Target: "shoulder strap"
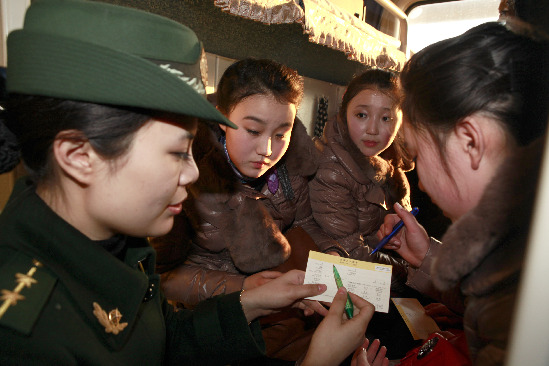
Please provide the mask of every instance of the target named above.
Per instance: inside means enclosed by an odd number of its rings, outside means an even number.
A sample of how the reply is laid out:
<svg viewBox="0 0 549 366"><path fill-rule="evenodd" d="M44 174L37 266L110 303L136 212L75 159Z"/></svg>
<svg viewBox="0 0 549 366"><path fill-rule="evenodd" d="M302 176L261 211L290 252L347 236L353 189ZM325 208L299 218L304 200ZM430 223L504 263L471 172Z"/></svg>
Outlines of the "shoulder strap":
<svg viewBox="0 0 549 366"><path fill-rule="evenodd" d="M49 297L57 280L50 272L46 270L38 260L32 258L21 252L16 252L6 263L1 269L0 274L0 326L8 327L26 335L30 333Z"/></svg>

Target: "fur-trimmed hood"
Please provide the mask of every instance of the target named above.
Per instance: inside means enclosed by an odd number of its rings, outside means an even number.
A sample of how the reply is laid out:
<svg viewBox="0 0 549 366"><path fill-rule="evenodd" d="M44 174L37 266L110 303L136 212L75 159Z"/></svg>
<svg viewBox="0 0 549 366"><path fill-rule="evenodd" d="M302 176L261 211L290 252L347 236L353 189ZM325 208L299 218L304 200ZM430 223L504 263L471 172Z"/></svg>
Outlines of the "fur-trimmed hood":
<svg viewBox="0 0 549 366"><path fill-rule="evenodd" d="M410 208L410 187L404 172L400 169L396 168L388 161L379 156L367 157L363 155L350 138L347 126L337 115L326 124L321 141L325 146L320 147L321 150L329 146L342 167L358 182L363 185L373 184L380 187L393 187L387 191L392 195L392 201L401 203L405 207Z"/></svg>
<svg viewBox="0 0 549 366"><path fill-rule="evenodd" d="M487 188L477 206L454 223L448 230L442 239L443 245L433 263L431 271L434 283L440 290L447 290L462 281L462 290L466 295L487 293L506 282L517 281L520 271L527 241L539 174L539 164L543 153L544 139L541 139L522 149L504 162Z"/></svg>

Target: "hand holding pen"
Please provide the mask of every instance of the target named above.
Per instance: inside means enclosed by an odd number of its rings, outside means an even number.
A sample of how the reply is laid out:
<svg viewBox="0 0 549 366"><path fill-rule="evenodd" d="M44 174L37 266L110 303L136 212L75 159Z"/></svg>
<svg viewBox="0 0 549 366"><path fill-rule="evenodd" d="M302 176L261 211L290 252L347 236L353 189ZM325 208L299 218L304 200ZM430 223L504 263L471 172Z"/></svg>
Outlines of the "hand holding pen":
<svg viewBox="0 0 549 366"><path fill-rule="evenodd" d="M396 214L390 214L385 216L384 222L377 234L378 238L381 239L385 236L393 232L395 228L395 224L399 219L403 222L404 226L396 232L386 245L386 248L397 251L399 255L413 266L419 268L430 246L430 239L426 231L417 221L412 213L403 208L400 204L396 203L394 207Z"/></svg>
<svg viewBox="0 0 549 366"><path fill-rule="evenodd" d="M350 297L348 293L347 294L347 300L345 304L345 312L348 319L352 319L354 311L354 306ZM333 271L334 277L338 290L343 287L343 283L338 271L335 265L333 265Z"/></svg>
<svg viewBox="0 0 549 366"><path fill-rule="evenodd" d="M388 243L398 232L404 225L404 224L403 220L400 220L393 228L391 232L382 239L377 245L370 255L372 255ZM415 217L419 211L419 207L416 207L412 209L411 214Z"/></svg>
<svg viewBox="0 0 549 366"><path fill-rule="evenodd" d="M355 350L363 344L367 326L373 315L375 309L373 305L364 299L356 295L348 293L345 288L340 288L336 294L332 302L328 313L319 325L315 331L307 351L305 358L299 365L306 366L329 365L339 365ZM344 314L346 314L345 308L350 296L354 305L354 315L352 319L347 320L343 320Z"/></svg>

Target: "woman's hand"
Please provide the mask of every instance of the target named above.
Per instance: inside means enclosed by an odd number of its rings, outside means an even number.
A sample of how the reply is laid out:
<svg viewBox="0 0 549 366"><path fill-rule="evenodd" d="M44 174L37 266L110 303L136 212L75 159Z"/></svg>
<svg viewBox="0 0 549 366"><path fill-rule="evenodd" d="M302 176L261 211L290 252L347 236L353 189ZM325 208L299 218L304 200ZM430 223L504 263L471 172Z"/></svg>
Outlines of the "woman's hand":
<svg viewBox="0 0 549 366"><path fill-rule="evenodd" d="M286 307L295 307L304 310L305 315L310 315L316 312L325 316L328 312L323 306L316 301L304 300L304 298L318 295L326 291L326 285L322 284L310 284L304 285L305 272L298 270L292 270L268 282L261 286L248 290L243 291L241 295L241 302L244 313L248 321L251 321L258 317L268 315Z"/></svg>
<svg viewBox="0 0 549 366"><path fill-rule="evenodd" d="M325 366L338 365L357 348L364 343L366 328L374 313L374 306L367 301L353 294L350 295L354 305L354 314L353 318L348 320L344 312L345 303L347 298L345 287L338 290L328 314L319 325L312 338L308 351L301 365L304 366Z"/></svg>
<svg viewBox="0 0 549 366"><path fill-rule="evenodd" d="M429 248L430 242L429 236L425 230L417 221L415 217L398 203L394 204L395 214L385 215L384 222L376 234L379 240L390 233L401 218L405 225L389 242L384 248L389 249L396 250L402 258L403 258L413 266L418 267L420 266Z"/></svg>
<svg viewBox="0 0 549 366"><path fill-rule="evenodd" d="M282 274L281 272L273 271L262 271L249 276L244 280L243 285L243 290L250 290L254 288L258 287L272 280L281 276Z"/></svg>
<svg viewBox="0 0 549 366"><path fill-rule="evenodd" d="M380 348L380 341L377 339L370 344L368 339L366 339L363 345L355 351L351 362L351 366L389 366L389 361L387 357L385 357L387 350L385 346Z"/></svg>

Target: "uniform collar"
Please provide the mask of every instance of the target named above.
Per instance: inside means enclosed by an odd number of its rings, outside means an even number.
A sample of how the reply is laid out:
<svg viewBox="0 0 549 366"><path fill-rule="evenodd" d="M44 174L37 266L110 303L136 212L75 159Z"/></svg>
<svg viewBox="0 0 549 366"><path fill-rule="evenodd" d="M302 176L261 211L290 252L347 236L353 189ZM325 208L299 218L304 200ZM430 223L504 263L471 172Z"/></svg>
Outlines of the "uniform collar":
<svg viewBox="0 0 549 366"><path fill-rule="evenodd" d="M16 236L22 239L12 245L15 249L28 253L40 261L46 269L52 272L66 289L68 296L100 337L104 339L112 347L116 349L122 346L128 338L135 322L139 308L149 288L149 276L140 269L139 261L149 274L153 272L155 258L153 250L144 239L128 238L127 250L123 261L118 259L70 225L49 208L35 192L34 186L29 184L15 199L11 199L4 212L12 222L10 226L17 229ZM116 335L105 332L105 328L94 314L94 303L96 303L107 313L117 308L122 315L120 322L128 322L127 327Z"/></svg>

